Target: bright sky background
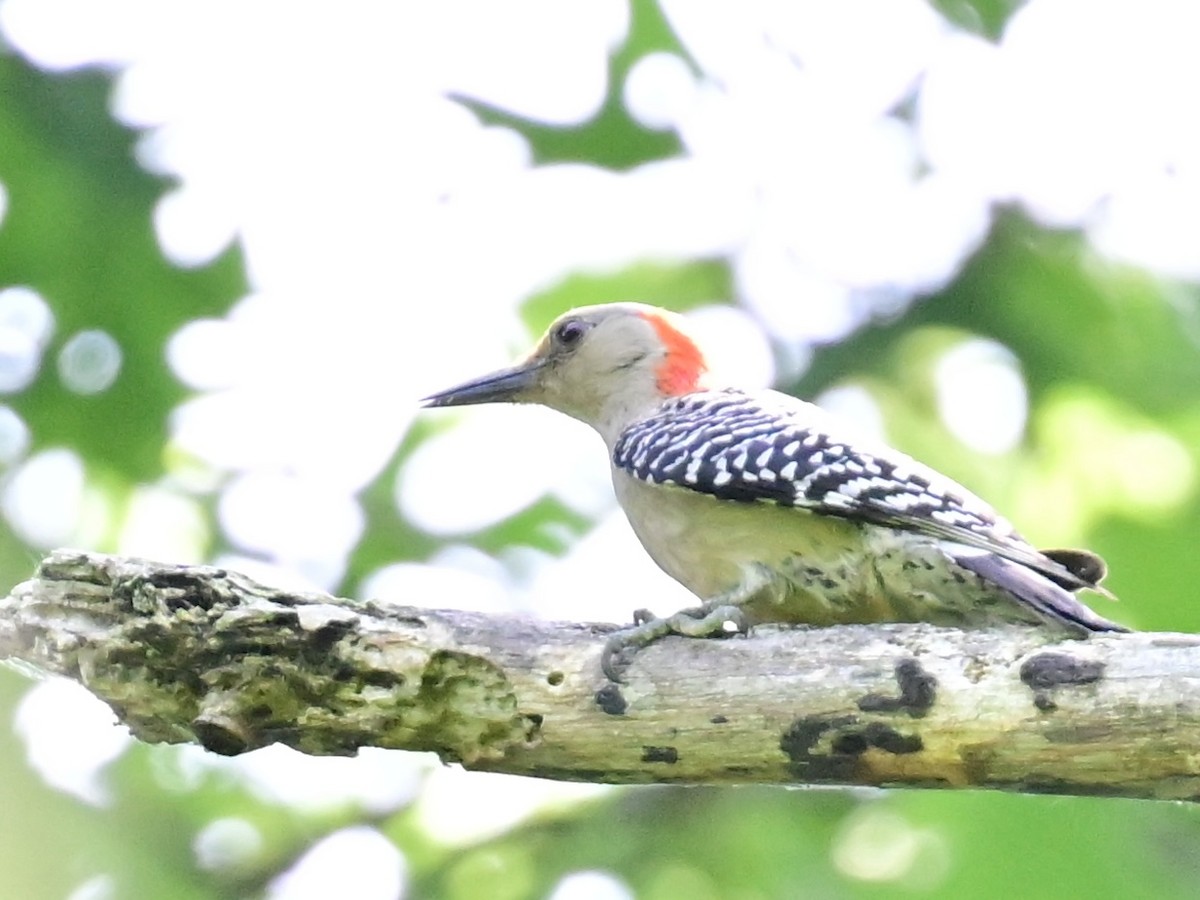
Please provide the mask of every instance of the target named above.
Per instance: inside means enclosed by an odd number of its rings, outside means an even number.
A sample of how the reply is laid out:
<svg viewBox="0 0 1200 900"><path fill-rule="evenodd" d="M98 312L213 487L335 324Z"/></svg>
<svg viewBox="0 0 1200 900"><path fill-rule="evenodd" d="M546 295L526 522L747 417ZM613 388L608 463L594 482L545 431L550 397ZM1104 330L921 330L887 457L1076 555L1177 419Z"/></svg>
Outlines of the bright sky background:
<svg viewBox="0 0 1200 900"><path fill-rule="evenodd" d="M0 7L3 38L50 71L99 63L117 72L113 115L140 130L142 164L180 180L156 209L155 226L165 254L181 265L201 265L240 239L254 290L224 319L191 324L170 345L172 367L198 394L174 419L176 445L215 468L238 473L220 499L221 524L237 546L279 565L265 576L279 583L336 584L364 522L354 493L377 475L414 417L418 396L508 362L528 342L515 313L520 300L577 270L609 270L648 259L730 258L744 310L706 309L694 318L739 382L772 382L768 337L795 347L843 335L873 311L945 284L985 236L994 203L1017 201L1044 224L1083 228L1099 252L1179 278L1200 281L1200 116L1196 116L1200 6L1188 0L1030 0L995 46L951 28L922 0L663 2L666 15L701 72L666 53L643 58L622 87L627 108L648 127L676 129L684 155L621 174L578 165L532 166L526 141L508 129L484 126L447 95L459 92L522 116L564 126L588 120L603 102L608 54L624 40L630 15L620 0L310 4L227 0L6 0ZM417 451L395 493L403 515L449 542L432 561L387 567L368 583L371 594L402 597L432 589L489 608L519 607L560 617L622 619L610 598L647 583L665 608L684 598L644 557L614 509L598 441L578 425L538 410L479 409ZM942 413L967 443L996 452L1018 440L1025 412L1022 380L1005 349L980 342L947 359ZM35 544L60 544L83 528L84 474L69 452L27 461L3 498L4 509ZM562 561L523 551L496 561L454 540L511 514L549 491L600 524ZM204 528L171 491L148 485L123 540L123 550L181 560L199 555ZM37 360L47 335L45 300L0 291L0 356ZM99 335L84 336L57 364L87 390L114 375L120 354ZM307 864L351 854L395 854L367 828L332 837ZM334 796L353 796L367 761L322 761L320 783ZM443 486L478 468L481 447L504 479L480 477L468 500L446 504ZM50 717L29 713L51 688L32 695L22 725L34 752ZM862 396L846 392L828 400L869 426L874 412ZM998 414L982 423L960 386L991 391ZM555 446L561 465L519 466L533 441ZM19 456L21 423L0 422L0 458ZM307 873L275 885L275 896L303 897ZM912 124L887 114L917 91ZM401 794L414 776L392 757L389 768ZM0 385L31 377L20 364L0 368ZM85 774L76 790L95 801L101 796ZM570 611L549 605L567 592L580 597ZM92 769L117 750L98 740ZM262 573L261 565L237 557L223 562ZM215 852L229 826L196 850Z"/></svg>

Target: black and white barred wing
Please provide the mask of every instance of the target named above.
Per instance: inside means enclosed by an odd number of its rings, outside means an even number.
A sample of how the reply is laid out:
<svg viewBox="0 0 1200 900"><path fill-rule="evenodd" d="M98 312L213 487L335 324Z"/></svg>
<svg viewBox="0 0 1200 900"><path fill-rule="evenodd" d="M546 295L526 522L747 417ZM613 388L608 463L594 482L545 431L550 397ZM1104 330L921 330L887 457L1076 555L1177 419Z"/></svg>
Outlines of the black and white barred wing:
<svg viewBox="0 0 1200 900"><path fill-rule="evenodd" d="M654 415L627 428L614 446L613 463L643 482L677 485L730 501L763 501L922 534L984 552L976 562L968 552L962 562L968 567L1003 567L1003 563L985 559L990 554L1035 570L1064 588L1094 587L1103 570L1089 577L1074 566L1071 552L1043 554L1022 539L1007 521L999 517L986 503L937 473L894 451L871 452L838 437L837 421L815 406L775 392L749 393L730 390L697 393L667 401Z"/></svg>

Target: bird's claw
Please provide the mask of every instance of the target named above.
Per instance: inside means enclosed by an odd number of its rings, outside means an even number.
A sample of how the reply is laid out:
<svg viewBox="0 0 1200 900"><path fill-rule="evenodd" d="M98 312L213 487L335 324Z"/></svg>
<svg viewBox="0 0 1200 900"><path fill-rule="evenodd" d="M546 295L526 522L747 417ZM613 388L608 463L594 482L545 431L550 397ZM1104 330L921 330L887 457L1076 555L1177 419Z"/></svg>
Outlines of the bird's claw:
<svg viewBox="0 0 1200 900"><path fill-rule="evenodd" d="M671 634L699 638L721 637L729 634L724 627L728 621L736 625L735 634L746 634L749 629L748 620L740 607L728 604L713 604L682 610L666 618L653 617L647 610L637 610L634 614L634 625L613 633L607 640L601 653L601 668L606 678L615 683L625 683L624 674L637 651L663 637Z"/></svg>

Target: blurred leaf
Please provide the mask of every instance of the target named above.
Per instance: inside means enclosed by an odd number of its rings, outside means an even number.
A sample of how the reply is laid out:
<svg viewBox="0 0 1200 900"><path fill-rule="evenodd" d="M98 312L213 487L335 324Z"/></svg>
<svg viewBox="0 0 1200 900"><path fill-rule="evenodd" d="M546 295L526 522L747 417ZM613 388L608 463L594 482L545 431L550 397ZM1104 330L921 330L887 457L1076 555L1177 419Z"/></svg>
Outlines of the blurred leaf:
<svg viewBox="0 0 1200 900"><path fill-rule="evenodd" d="M510 127L522 134L530 143L537 164L585 161L589 164L615 170L626 170L647 162L672 157L681 152L681 145L675 133L647 129L632 119L624 105L622 95L626 75L639 58L651 52L672 52L687 58L654 0L630 0L631 21L626 43L610 58L607 91L602 108L591 120L578 126L562 128L523 118L471 98L458 95L455 99L476 114L483 123Z"/></svg>
<svg viewBox="0 0 1200 900"><path fill-rule="evenodd" d="M934 828L945 838L953 865L948 867L938 894L949 897L1012 897L1057 899L1064 897L1183 898L1195 895L1195 859L1181 866L1156 846L1164 827L1180 827L1194 838L1199 821L1195 807L1109 798L1050 798L1000 793L964 794L941 792L900 792L894 795L895 806L913 825Z"/></svg>
<svg viewBox="0 0 1200 900"><path fill-rule="evenodd" d="M63 897L83 881L104 870L103 864L84 858L84 850L93 843L97 812L45 783L29 769L24 747L17 737L9 720L0 731L0 831L0 897ZM0 665L0 709L12 710L29 687L28 678Z"/></svg>
<svg viewBox="0 0 1200 900"><path fill-rule="evenodd" d="M0 286L29 285L40 293L54 313L56 327L36 382L10 400L31 429L33 450L62 444L79 450L90 468L118 473L128 484L160 475L169 412L186 394L166 366L165 344L168 337L192 318L223 313L246 289L240 254L232 249L210 266L185 272L164 260L150 223L154 204L168 185L137 167L133 155L135 134L115 124L107 112L108 76L95 71L47 78L15 56L0 56L0 148L0 178L8 194L8 209L0 231ZM110 389L85 397L67 388L56 371L56 355L71 336L83 329L103 329L119 343L123 359L120 375Z"/></svg>
<svg viewBox="0 0 1200 900"><path fill-rule="evenodd" d="M995 41L999 39L1008 21L1015 12L1025 4L1026 0L931 0L931 5L949 21L964 30Z"/></svg>
<svg viewBox="0 0 1200 900"><path fill-rule="evenodd" d="M425 858L426 867L414 872L413 895L467 897L486 895L452 892L462 881L461 870L492 864L491 878L498 882L528 878L528 867L522 863L511 868L505 863L531 854L537 881L524 896L544 896L563 876L579 870L597 870L615 875L631 887L635 896L658 896L667 885L689 879L710 886L714 896L834 896L840 879L831 876L826 850L835 824L857 802L847 793L827 791L798 793L767 789L641 788L616 792L610 802L583 804L572 813L529 822L494 840L453 854Z"/></svg>
<svg viewBox="0 0 1200 900"><path fill-rule="evenodd" d="M899 335L917 328L940 325L992 338L1013 350L1019 358L1034 403L1047 391L1069 379L1085 379L1142 411L1160 413L1188 408L1200 398L1200 290L1166 285L1143 273L1098 260L1077 234L1045 232L1015 213L999 216L988 241L946 290L913 305L904 315L868 326L839 343L819 349L812 366L796 386L803 396L811 396L851 371L885 372Z"/></svg>
<svg viewBox="0 0 1200 900"><path fill-rule="evenodd" d="M618 301L638 301L677 311L683 311L709 303L729 301L733 294L732 279L727 263L721 260L698 260L678 263L646 261L620 270L604 273L599 272L575 273L554 286L528 298L520 310L532 336L540 335L551 322L564 312L574 307Z"/></svg>

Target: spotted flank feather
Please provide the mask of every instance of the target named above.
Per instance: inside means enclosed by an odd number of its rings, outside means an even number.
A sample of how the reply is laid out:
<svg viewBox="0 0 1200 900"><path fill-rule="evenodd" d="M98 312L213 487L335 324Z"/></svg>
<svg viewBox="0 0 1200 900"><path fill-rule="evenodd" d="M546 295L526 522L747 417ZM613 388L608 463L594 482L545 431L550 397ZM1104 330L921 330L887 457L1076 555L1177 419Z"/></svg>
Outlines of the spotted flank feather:
<svg viewBox="0 0 1200 900"><path fill-rule="evenodd" d="M818 407L776 392L748 393L733 389L698 392L667 400L653 415L630 425L619 437L612 452L614 465L647 483L676 485L730 501L749 502L762 501L934 537L948 545L987 551L1036 571L1066 590L1095 586L1095 580L1032 547L983 501L933 471L892 450L881 456L836 436L836 422Z"/></svg>

